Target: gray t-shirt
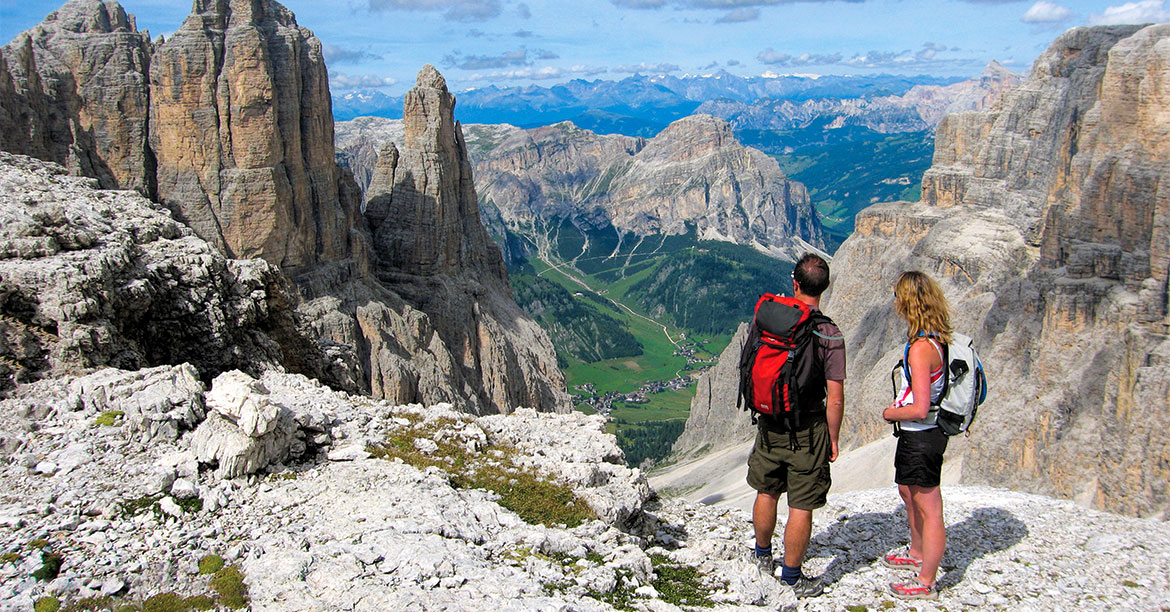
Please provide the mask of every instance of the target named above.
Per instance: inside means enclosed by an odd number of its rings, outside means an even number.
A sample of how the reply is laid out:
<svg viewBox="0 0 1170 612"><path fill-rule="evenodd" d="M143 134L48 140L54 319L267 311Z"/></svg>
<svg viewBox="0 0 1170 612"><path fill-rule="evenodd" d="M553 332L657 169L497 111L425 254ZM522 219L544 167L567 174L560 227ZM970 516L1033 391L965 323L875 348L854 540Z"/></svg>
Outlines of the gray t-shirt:
<svg viewBox="0 0 1170 612"><path fill-rule="evenodd" d="M828 322L823 322L818 325L816 330L821 336L814 336L818 344L818 357L823 364L826 380L841 381L846 380L846 357L844 340L840 339L843 335L835 324Z"/></svg>

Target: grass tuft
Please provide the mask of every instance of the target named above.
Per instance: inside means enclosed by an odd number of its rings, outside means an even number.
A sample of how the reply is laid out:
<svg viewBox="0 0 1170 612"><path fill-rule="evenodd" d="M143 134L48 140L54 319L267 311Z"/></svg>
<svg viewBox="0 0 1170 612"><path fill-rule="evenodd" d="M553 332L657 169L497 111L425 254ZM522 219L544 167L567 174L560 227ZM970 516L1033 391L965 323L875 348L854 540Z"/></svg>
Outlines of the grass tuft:
<svg viewBox="0 0 1170 612"><path fill-rule="evenodd" d="M529 468L519 466L513 459L517 452L516 448L503 444L490 444L481 453L473 453L457 441L437 434L445 427L457 423L451 419L437 419L424 423L413 415L404 415L414 426L393 432L380 445L372 445L366 449L374 456L389 460L398 459L417 468L437 467L450 474L451 485L457 488L490 490L500 496L499 504L518 514L527 523L548 525L562 524L571 528L595 518L597 514L568 486L557 482ZM414 446L417 439L430 439L436 442L438 450L426 454Z"/></svg>
<svg viewBox="0 0 1170 612"><path fill-rule="evenodd" d="M112 598L108 597L87 597L68 605L63 608L63 612L107 612L114 609L114 602Z"/></svg>
<svg viewBox="0 0 1170 612"><path fill-rule="evenodd" d="M710 589L703 584L702 576L696 567L675 563L669 560L665 555L653 554L651 558L657 577L650 584L658 591L660 599L677 606L700 607L711 608L716 604L706 596Z"/></svg>
<svg viewBox="0 0 1170 612"><path fill-rule="evenodd" d="M199 572L201 575L214 574L223 568L225 565L223 558L217 555L211 554L201 558L198 563Z"/></svg>
<svg viewBox="0 0 1170 612"><path fill-rule="evenodd" d="M243 575L237 566L232 565L220 569L210 581L210 586L218 595L219 602L224 606L230 609L241 609L246 607L249 602L246 586Z"/></svg>
<svg viewBox="0 0 1170 612"><path fill-rule="evenodd" d="M153 508L156 508L156 504L163 497L160 495L148 495L141 497L119 502L123 518L133 517Z"/></svg>
<svg viewBox="0 0 1170 612"><path fill-rule="evenodd" d="M54 597L46 596L35 601L34 606L34 612L57 612L60 608L61 605L59 600Z"/></svg>
<svg viewBox="0 0 1170 612"><path fill-rule="evenodd" d="M100 426L113 426L117 425L119 420L124 416L124 411L113 410L111 411L105 411L95 419L95 425Z"/></svg>
<svg viewBox="0 0 1170 612"><path fill-rule="evenodd" d="M187 612L189 609L186 604L186 600L181 596L172 592L167 592L154 595L145 600L142 605L142 612Z"/></svg>

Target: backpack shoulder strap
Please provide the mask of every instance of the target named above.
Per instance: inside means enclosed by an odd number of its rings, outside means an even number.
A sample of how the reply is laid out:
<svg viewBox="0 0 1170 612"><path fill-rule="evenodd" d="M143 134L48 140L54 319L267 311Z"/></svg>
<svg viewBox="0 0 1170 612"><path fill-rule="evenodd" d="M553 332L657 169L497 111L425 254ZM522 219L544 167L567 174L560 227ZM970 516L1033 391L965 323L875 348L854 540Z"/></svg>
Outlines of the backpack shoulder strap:
<svg viewBox="0 0 1170 612"><path fill-rule="evenodd" d="M846 338L843 334L839 336L831 336L820 333L816 328L823 323L827 323L836 326L835 322L831 318L817 310L813 310L810 315L810 319L809 323L813 334L817 337L828 340L843 340Z"/></svg>

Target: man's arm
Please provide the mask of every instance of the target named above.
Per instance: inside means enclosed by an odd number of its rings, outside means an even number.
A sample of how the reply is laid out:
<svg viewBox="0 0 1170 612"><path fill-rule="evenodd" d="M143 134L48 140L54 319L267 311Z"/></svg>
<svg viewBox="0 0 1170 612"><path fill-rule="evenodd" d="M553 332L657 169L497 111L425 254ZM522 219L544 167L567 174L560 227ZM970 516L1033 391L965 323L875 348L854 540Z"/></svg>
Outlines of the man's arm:
<svg viewBox="0 0 1170 612"><path fill-rule="evenodd" d="M839 380L826 380L827 391L826 410L826 416L831 442L830 462L835 461L838 455L838 446L839 432L843 417L844 403L843 385L845 381Z"/></svg>

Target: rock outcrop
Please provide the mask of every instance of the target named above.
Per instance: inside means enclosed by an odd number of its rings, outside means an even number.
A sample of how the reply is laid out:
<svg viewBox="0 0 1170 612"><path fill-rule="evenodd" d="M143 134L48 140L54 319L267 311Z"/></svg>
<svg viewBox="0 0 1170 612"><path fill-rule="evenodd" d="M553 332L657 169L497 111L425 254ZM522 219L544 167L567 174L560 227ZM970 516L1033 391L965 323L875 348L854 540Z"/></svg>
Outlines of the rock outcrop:
<svg viewBox="0 0 1170 612"><path fill-rule="evenodd" d="M96 180L70 176L58 165L0 151L0 387L109 365L129 370L167 364L192 363L208 379L220 372L237 368L255 372L280 364L339 385L315 342L301 328L291 310L297 299L295 287L274 268L262 260L229 260L155 204L132 191L94 190Z"/></svg>
<svg viewBox="0 0 1170 612"><path fill-rule="evenodd" d="M0 118L0 149L56 162L77 174L97 178L103 188L135 189L147 196L154 196L154 160L148 144L150 103L148 76L152 45L148 32L137 32L133 16L126 13L118 3L93 0L70 0L34 28L21 34L0 50L0 107L5 111Z"/></svg>
<svg viewBox="0 0 1170 612"><path fill-rule="evenodd" d="M614 227L621 233L636 236L680 234L694 228L699 237L750 245L782 258L795 259L804 249L825 247L822 230L803 184L786 179L777 162L758 150L741 146L726 122L703 114L678 120L652 139L595 134L567 123L525 130L509 126L470 126L467 147L475 168L476 188L486 215L505 229L529 236L538 244L547 240L539 230L566 217L587 228ZM378 151L397 136L395 120L364 118L338 124L338 148L343 161L358 177L370 175L371 151Z"/></svg>

